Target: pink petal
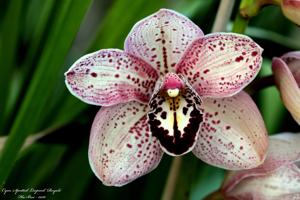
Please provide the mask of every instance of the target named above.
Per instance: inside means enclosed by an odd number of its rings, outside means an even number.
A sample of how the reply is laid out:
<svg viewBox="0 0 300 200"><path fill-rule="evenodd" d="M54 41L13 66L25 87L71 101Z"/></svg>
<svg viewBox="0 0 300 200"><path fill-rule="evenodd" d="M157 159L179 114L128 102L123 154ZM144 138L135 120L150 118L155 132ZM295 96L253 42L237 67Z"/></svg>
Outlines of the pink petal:
<svg viewBox="0 0 300 200"><path fill-rule="evenodd" d="M267 157L263 164L256 168L252 169L235 172L229 174L224 183L222 188L226 192L231 190L240 182L244 179L255 176L263 176L274 171L283 166L300 160L300 150L299 146L300 142L300 134L283 133L277 135L271 136L269 142L270 142Z"/></svg>
<svg viewBox="0 0 300 200"><path fill-rule="evenodd" d="M278 2L281 2L281 8L285 16L290 20L299 26L300 26L300 11L299 13L300 7L300 1L298 0L285 0L281 1Z"/></svg>
<svg viewBox="0 0 300 200"><path fill-rule="evenodd" d="M234 95L240 91L250 82L254 79L260 69L262 61L261 55L263 50L253 40L246 36L232 33L213 33L194 41L185 54L178 65L177 72L182 74L187 77L192 86L193 86L202 97L226 97Z"/></svg>
<svg viewBox="0 0 300 200"><path fill-rule="evenodd" d="M295 197L299 197L300 191L300 171L298 167L294 164L290 164L279 169L267 175L258 177L251 177L241 182L231 191L227 195L227 196L245 200L258 199L264 200L267 199L272 200L295 199Z"/></svg>
<svg viewBox="0 0 300 200"><path fill-rule="evenodd" d="M300 83L300 51L293 51L295 52L290 52L285 54L280 58L285 62L292 73L299 87Z"/></svg>
<svg viewBox="0 0 300 200"><path fill-rule="evenodd" d="M239 199L244 200L284 200L299 199L300 195L300 169L295 164L291 164L280 168L273 172L263 176L254 177L250 177L242 181L237 185L231 191L226 193L226 197Z"/></svg>
<svg viewBox="0 0 300 200"><path fill-rule="evenodd" d="M175 72L175 66L188 46L195 39L203 36L202 30L186 17L174 11L166 9L160 9L159 11L140 21L133 27L125 42L125 51L141 58L151 64L162 75L168 72Z"/></svg>
<svg viewBox="0 0 300 200"><path fill-rule="evenodd" d="M102 107L96 116L92 126L89 147L89 159L91 168L96 175L105 185L122 186L151 171L156 168L161 159L163 153L158 143L157 139L152 137L148 126L146 114L148 106L133 101L125 104L119 104L108 108Z"/></svg>
<svg viewBox="0 0 300 200"><path fill-rule="evenodd" d="M202 121L202 114L200 110L201 100L199 96L185 80L173 73L169 73L155 92L149 103L151 110L148 115L150 128L153 136L157 137L163 150L170 155L175 156L186 154L192 150L197 141L200 124ZM178 91L174 95L168 91Z"/></svg>
<svg viewBox="0 0 300 200"><path fill-rule="evenodd" d="M158 77L157 73L151 66L140 59L126 53L120 50L112 49L102 50L84 56L77 60L65 74L66 78L66 84L71 93L86 103L97 105L108 106L126 102L133 100L136 100L140 102L147 103L149 100L153 91L153 88Z"/></svg>
<svg viewBox="0 0 300 200"><path fill-rule="evenodd" d="M261 164L264 160L266 154L268 142L267 133L265 126L259 111L254 103L248 94L244 92L240 92L240 93L230 98L216 99L207 98L203 99L203 121L201 125L198 141L193 151L196 156L202 160L212 165L231 170L237 170L253 168Z"/></svg>
<svg viewBox="0 0 300 200"><path fill-rule="evenodd" d="M276 84L280 91L280 93L282 100L284 104L298 124L300 124L300 91L299 87L300 79L300 73L298 73L299 82L298 84L289 68L283 60L279 58L274 58L272 64L272 68L274 75ZM296 69L293 66L293 68L294 73ZM297 68L300 69L300 63Z"/></svg>

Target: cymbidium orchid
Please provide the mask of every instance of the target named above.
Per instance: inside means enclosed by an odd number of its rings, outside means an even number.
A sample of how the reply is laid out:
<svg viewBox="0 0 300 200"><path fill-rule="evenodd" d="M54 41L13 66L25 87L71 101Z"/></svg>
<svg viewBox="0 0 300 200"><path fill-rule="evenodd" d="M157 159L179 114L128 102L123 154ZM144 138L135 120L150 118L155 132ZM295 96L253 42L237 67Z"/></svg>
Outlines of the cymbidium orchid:
<svg viewBox="0 0 300 200"><path fill-rule="evenodd" d="M282 57L273 59L272 66L276 84L280 92L282 100L284 104L291 114L296 121L300 124L300 88L299 90L300 82L300 51L294 51L296 52L291 52L283 55Z"/></svg>
<svg viewBox="0 0 300 200"><path fill-rule="evenodd" d="M300 199L300 150L299 146L300 142L300 134L284 133L283 133L270 137L270 143L267 157L264 163L258 167L253 169L234 172L229 173L222 187L221 191L223 194L224 199L241 200L287 200Z"/></svg>
<svg viewBox="0 0 300 200"><path fill-rule="evenodd" d="M177 12L165 9L161 10L138 22L132 29L125 41L124 50L112 49L101 50L84 56L75 62L66 73L66 84L71 93L86 103L102 106L96 116L92 126L89 147L89 159L92 169L99 179L106 185L121 186L151 171L158 165L164 152L173 156L183 155L191 151L200 159L212 165L234 170L252 168L257 166L263 162L267 146L266 129L256 105L246 93L240 91L255 78L261 66L262 56L262 49L252 40L247 36L230 33L215 33L204 36L200 28L187 18Z"/></svg>

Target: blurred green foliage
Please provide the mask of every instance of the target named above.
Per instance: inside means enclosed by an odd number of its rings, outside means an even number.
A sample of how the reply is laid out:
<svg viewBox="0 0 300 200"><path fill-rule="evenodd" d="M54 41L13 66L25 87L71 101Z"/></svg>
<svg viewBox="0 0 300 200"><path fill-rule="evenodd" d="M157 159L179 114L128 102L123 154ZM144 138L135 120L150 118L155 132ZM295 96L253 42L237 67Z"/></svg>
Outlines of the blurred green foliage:
<svg viewBox="0 0 300 200"><path fill-rule="evenodd" d="M108 1L102 0L93 1L89 0L25 0L0 0L0 135L10 135L0 157L0 179L3 188L45 188L62 189L58 194L46 197L53 199L156 199L161 197L170 166L171 160L170 156L165 156L158 168L153 172L121 188L106 187L93 175L88 163L87 154L87 147L91 122L98 108L84 104L75 98L66 90L63 74L76 59L88 52L103 48L122 48L125 37L135 23L139 20L163 7L177 10L192 19L206 33L210 32L217 10L219 1L195 0L137 0L133 1L121 0ZM273 56L279 56L285 52L296 49L300 49L300 29L283 17L279 8L271 6L264 8L260 14L252 19L246 32L265 49L264 54L264 61L261 77L271 73L270 62ZM191 155L186 155L183 162L176 187L175 199L200 199L219 187L224 176L224 171L207 165ZM295 125L283 107L279 98L278 91L273 87L268 89L261 91L254 96L258 104L270 133L286 130L295 131ZM20 148L28 135L51 130L55 129L50 135L20 153ZM3 200L17 197L15 196L6 196L1 192L0 196ZM233 13L232 20L234 19L238 6L237 2ZM284 126L288 120L290 126Z"/></svg>

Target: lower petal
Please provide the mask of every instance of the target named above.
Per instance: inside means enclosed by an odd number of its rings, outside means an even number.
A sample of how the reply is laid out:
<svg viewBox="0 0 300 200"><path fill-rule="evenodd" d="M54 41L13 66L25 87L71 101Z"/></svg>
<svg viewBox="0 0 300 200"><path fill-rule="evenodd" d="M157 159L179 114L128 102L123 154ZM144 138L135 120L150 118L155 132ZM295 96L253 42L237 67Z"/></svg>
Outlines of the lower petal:
<svg viewBox="0 0 300 200"><path fill-rule="evenodd" d="M252 177L245 179L237 185L234 189L224 195L228 198L232 198L244 200L253 200L251 199L260 200L284 200L299 199L300 195L300 169L295 164L291 164L283 167L275 171L264 176Z"/></svg>
<svg viewBox="0 0 300 200"><path fill-rule="evenodd" d="M151 171L156 168L161 159L163 153L158 143L157 139L152 137L148 126L146 114L148 106L138 103L133 101L125 104L121 104L110 107L102 107L96 116L92 126L89 147L89 161L92 169L95 174L105 185L122 186Z"/></svg>
<svg viewBox="0 0 300 200"><path fill-rule="evenodd" d="M207 98L203 99L203 122L201 125L198 141L193 151L196 156L202 160L212 165L227 169L234 170L246 169L253 168L261 164L264 160L266 154L268 143L267 132L263 121L259 111L254 103L248 94L244 92L240 92L240 93L230 98L216 99Z"/></svg>
<svg viewBox="0 0 300 200"><path fill-rule="evenodd" d="M268 153L266 158L263 164L256 168L252 169L229 173L222 187L225 192L232 190L238 183L245 179L249 177L265 176L266 174L271 173L281 167L285 165L290 165L288 164L294 163L300 160L300 150L299 146L300 142L300 134L284 133L270 136Z"/></svg>

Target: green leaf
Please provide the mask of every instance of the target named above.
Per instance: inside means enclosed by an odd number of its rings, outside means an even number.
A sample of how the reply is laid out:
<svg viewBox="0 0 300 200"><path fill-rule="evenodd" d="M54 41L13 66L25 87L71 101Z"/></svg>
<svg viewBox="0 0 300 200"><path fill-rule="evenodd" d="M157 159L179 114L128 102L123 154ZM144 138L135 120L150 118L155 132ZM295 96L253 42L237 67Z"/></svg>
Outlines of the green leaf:
<svg viewBox="0 0 300 200"><path fill-rule="evenodd" d="M40 52L39 51L43 46L43 37L47 29L48 22L50 18L51 11L53 11L54 7L54 0L47 0L43 2L36 0L32 0L28 6L27 12L25 23L23 30L24 34L19 36L28 43L28 50L25 54L24 62L20 65L23 65L15 71L12 78L12 83L9 92L8 104L5 111L7 120L6 119L5 130L7 130L15 117L18 108L23 99L23 94L28 86L27 84L32 76L32 72L37 62L38 57Z"/></svg>
<svg viewBox="0 0 300 200"><path fill-rule="evenodd" d="M63 156L66 150L66 146L60 145L36 144L34 144L23 151L20 155L20 157L17 162L11 174L5 187L10 188L26 188L30 187L32 188L36 188L42 184L47 178L51 177L52 173L62 160L62 156ZM32 173L34 170L34 174Z"/></svg>
<svg viewBox="0 0 300 200"><path fill-rule="evenodd" d="M264 89L258 92L259 99L258 100L258 105L260 109L261 113L266 125L268 132L272 134L277 132L279 131L281 126L281 122L285 116L286 112L286 111L284 107L280 98L279 92L275 86ZM266 76L272 74L271 67L271 62L270 60L265 58L263 62L262 68L260 74L260 76Z"/></svg>
<svg viewBox="0 0 300 200"><path fill-rule="evenodd" d="M0 122L0 132L2 132L4 128L6 115L5 111L6 109L7 99L11 82L12 75L16 64L16 57L18 41L19 30L20 22L21 18L22 6L23 1L15 0L10 1L3 20L1 28L0 37L0 72L1 76L0 81Z"/></svg>
<svg viewBox="0 0 300 200"><path fill-rule="evenodd" d="M40 120L42 121L43 112L47 110L48 101L52 93L66 56L75 37L85 13L91 1L89 0L65 0L60 3L60 7L57 11L55 22L50 32L49 37L46 42L45 48L39 61L32 80L30 83L29 88L14 123L4 147L0 159L0 184L3 185L12 168L18 153L27 136L38 128Z"/></svg>
<svg viewBox="0 0 300 200"><path fill-rule="evenodd" d="M76 152L71 152L71 156L66 160L61 167L57 168L52 179L47 183L47 186L56 189L61 189L61 192L59 192L54 195L48 195L48 199L59 200L64 199L73 200L77 200L83 199L83 196L93 176L92 170L91 170L88 162L87 151L88 148L86 142L78 149L74 151Z"/></svg>

